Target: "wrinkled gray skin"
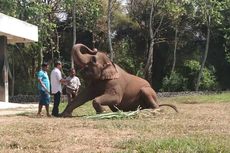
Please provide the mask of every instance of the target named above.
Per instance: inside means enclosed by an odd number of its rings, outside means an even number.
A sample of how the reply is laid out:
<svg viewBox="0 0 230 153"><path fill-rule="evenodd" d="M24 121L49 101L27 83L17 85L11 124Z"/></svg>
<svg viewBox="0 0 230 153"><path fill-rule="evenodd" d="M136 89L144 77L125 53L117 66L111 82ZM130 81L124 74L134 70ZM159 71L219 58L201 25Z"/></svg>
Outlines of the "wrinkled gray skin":
<svg viewBox="0 0 230 153"><path fill-rule="evenodd" d="M161 106L168 106L172 107L177 112L176 106L169 104L158 104L155 91L151 87L149 83L145 80L139 77L130 74L126 72L121 68L117 65L112 63L105 53L99 52L95 50L93 51L86 46L82 44L77 44L73 46L72 53L75 62L78 66L82 67L86 77L86 81L90 84L86 88L79 93L71 103L67 105L65 110L59 115L65 117L72 116L72 111L76 108L91 100L96 113L102 113L104 110L103 106L107 106L113 111L117 111L117 109L124 111L132 111L136 110L140 106L141 109L153 108L152 109L158 108Z"/></svg>

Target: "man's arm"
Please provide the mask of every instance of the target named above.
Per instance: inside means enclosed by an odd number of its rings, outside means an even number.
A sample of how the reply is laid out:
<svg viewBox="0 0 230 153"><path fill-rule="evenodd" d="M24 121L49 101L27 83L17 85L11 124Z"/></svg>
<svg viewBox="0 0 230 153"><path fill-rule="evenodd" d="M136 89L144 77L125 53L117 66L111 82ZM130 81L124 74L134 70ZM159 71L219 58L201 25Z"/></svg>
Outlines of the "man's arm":
<svg viewBox="0 0 230 153"><path fill-rule="evenodd" d="M61 78L60 83L64 84L65 86L67 82L67 80L66 79Z"/></svg>
<svg viewBox="0 0 230 153"><path fill-rule="evenodd" d="M43 89L44 87L44 90L48 93L50 93L40 78L38 78L38 81L41 85Z"/></svg>
<svg viewBox="0 0 230 153"><path fill-rule="evenodd" d="M57 79L61 82L59 83L66 85L67 81L67 80L62 78L61 71L57 72L56 71L56 75Z"/></svg>

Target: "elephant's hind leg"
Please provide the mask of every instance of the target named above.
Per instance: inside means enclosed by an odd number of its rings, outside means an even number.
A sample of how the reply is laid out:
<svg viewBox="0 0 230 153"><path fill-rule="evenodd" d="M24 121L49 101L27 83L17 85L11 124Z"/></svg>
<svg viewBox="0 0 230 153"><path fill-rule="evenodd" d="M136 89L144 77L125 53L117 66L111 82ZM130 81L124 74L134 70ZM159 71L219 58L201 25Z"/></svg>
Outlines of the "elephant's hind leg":
<svg viewBox="0 0 230 153"><path fill-rule="evenodd" d="M93 101L93 106L96 111L96 113L103 113L101 112L105 111L103 107L104 106L109 106L112 111L114 111L116 110L112 108L116 108L113 106L117 104L121 101L120 100L119 96L115 95L105 94L103 95L102 95L98 97L96 97Z"/></svg>
<svg viewBox="0 0 230 153"><path fill-rule="evenodd" d="M143 102L141 106L143 109L148 108L153 108L151 109L159 108L159 104L158 104L155 91L150 87L144 87L142 88L141 89L141 97L143 100Z"/></svg>

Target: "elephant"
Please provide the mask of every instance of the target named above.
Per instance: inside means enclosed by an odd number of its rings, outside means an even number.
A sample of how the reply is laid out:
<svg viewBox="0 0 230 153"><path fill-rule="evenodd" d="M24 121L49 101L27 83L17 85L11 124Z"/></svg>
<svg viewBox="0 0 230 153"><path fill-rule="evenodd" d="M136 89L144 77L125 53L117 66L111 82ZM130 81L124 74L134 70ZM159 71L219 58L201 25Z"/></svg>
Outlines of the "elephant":
<svg viewBox="0 0 230 153"><path fill-rule="evenodd" d="M138 109L138 107L141 109L154 109L158 108L162 106L168 106L173 108L177 113L178 111L175 105L169 104L158 104L157 97L156 93L151 86L146 80L136 76L128 73L120 67L112 62L105 52L97 51L97 49L92 50L83 44L75 44L72 49L72 55L75 63L78 67L82 68L83 73L84 71L85 79L88 84L86 88L81 91L73 100L72 102L68 104L60 116L64 117L68 117L72 116L72 111L76 108L91 100L96 113L102 113L106 110L104 106L108 106L113 112L120 110L125 111L134 111Z"/></svg>

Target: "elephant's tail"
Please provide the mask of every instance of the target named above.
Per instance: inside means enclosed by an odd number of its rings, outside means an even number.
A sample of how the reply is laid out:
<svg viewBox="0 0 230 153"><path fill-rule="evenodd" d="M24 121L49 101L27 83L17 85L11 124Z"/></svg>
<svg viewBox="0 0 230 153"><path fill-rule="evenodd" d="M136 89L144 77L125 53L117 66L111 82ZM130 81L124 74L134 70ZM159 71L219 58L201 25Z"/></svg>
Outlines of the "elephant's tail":
<svg viewBox="0 0 230 153"><path fill-rule="evenodd" d="M168 106L172 108L178 113L179 112L176 106L171 104L159 104L159 107L164 106Z"/></svg>

